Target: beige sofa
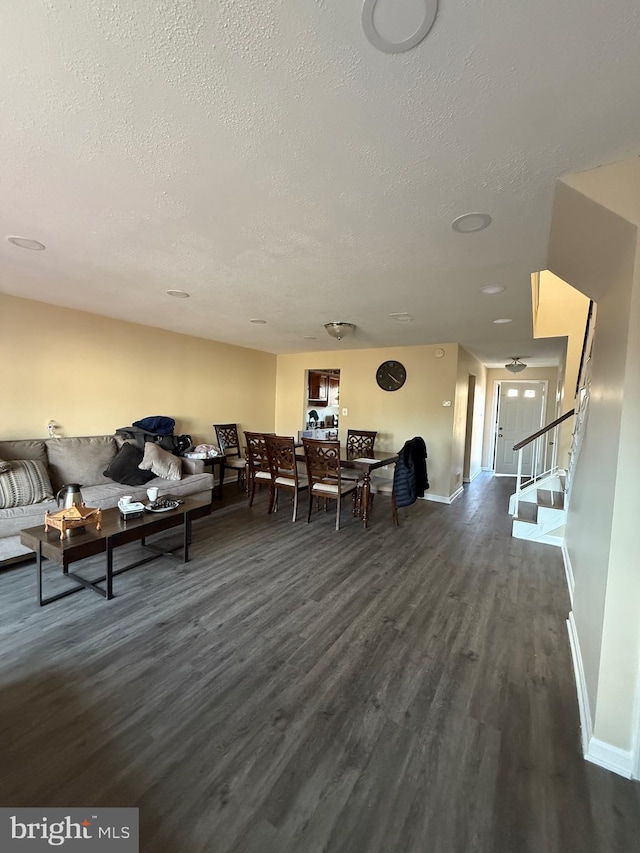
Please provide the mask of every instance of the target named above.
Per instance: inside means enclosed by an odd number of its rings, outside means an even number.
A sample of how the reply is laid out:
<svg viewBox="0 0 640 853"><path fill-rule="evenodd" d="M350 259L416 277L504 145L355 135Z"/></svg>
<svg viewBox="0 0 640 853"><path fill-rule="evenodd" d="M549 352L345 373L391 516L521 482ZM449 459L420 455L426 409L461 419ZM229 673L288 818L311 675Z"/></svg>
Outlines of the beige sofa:
<svg viewBox="0 0 640 853"><path fill-rule="evenodd" d="M182 459L182 478L178 480L153 479L141 486L123 485L105 477L103 473L125 441L117 436L91 436L71 438L0 441L0 460L39 460L44 463L50 478L54 496L64 484L79 482L85 505L105 509L115 507L121 495L132 495L135 500L146 500L146 489L153 486L159 487L161 493L212 501L213 475L204 471L204 465L200 460ZM43 523L45 510L55 511L58 507L54 499L33 504L0 510L0 566L31 557L33 553L20 544L19 530Z"/></svg>

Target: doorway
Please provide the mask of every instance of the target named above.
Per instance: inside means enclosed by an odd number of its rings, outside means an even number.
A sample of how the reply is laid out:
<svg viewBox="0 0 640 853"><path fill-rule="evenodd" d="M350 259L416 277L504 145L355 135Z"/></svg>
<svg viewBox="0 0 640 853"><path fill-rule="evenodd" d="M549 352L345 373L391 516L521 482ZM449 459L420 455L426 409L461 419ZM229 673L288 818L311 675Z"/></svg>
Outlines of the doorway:
<svg viewBox="0 0 640 853"><path fill-rule="evenodd" d="M303 430L304 434L308 437L324 439L333 439L338 437L340 386L340 369L321 368L307 370Z"/></svg>
<svg viewBox="0 0 640 853"><path fill-rule="evenodd" d="M463 470L463 482L468 484L471 480L471 458L475 399L476 377L469 373L468 380L467 409L466 418L465 440Z"/></svg>
<svg viewBox="0 0 640 853"><path fill-rule="evenodd" d="M512 449L515 444L534 433L544 425L547 394L547 381L505 380L497 380L496 385L496 415L494 425L494 473L499 476L516 476L518 468L518 454ZM530 475L532 470L533 443L523 448L522 475Z"/></svg>

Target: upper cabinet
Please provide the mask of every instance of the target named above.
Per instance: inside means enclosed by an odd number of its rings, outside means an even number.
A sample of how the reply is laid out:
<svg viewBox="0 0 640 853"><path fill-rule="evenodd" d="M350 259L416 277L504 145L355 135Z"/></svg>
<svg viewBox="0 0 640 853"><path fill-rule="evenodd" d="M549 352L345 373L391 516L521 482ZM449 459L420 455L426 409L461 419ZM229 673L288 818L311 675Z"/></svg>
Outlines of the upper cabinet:
<svg viewBox="0 0 640 853"><path fill-rule="evenodd" d="M340 383L339 376L333 375L328 376L328 405L334 407L339 407L339 387Z"/></svg>
<svg viewBox="0 0 640 853"><path fill-rule="evenodd" d="M327 405L328 401L329 383L327 374L313 371L309 371L309 377L308 400L311 403L322 404Z"/></svg>
<svg viewBox="0 0 640 853"><path fill-rule="evenodd" d="M340 378L339 371L319 370L310 370L308 374L308 403L318 406L327 406L337 407L339 404L339 392Z"/></svg>

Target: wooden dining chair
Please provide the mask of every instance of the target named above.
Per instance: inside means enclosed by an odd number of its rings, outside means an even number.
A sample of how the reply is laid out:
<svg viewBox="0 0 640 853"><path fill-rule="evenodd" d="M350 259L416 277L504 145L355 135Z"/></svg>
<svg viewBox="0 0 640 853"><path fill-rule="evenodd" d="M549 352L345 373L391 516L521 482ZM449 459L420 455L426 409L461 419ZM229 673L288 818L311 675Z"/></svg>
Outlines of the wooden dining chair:
<svg viewBox="0 0 640 853"><path fill-rule="evenodd" d="M377 431L358 430L348 429L347 434L346 449L348 458L369 457L373 454Z"/></svg>
<svg viewBox="0 0 640 853"><path fill-rule="evenodd" d="M247 491L249 499L249 508L253 503L256 489L256 485L267 484L271 487L272 478L269 463L264 433L244 431L246 446L247 470Z"/></svg>
<svg viewBox="0 0 640 853"><path fill-rule="evenodd" d="M353 498L353 514L355 515L356 500L358 489L358 483L354 480L344 480L341 473L340 462L340 445L338 441L327 441L302 438L309 486L309 502L307 523L310 522L313 502L314 498L337 500L336 515L336 530L340 530L340 522L342 499L345 495L352 494Z"/></svg>
<svg viewBox="0 0 640 853"><path fill-rule="evenodd" d="M371 457L374 451L375 440L377 435L377 431L356 430L348 429L347 434L346 448L347 458ZM361 471L347 468L342 468L342 478L346 480L354 480L362 483L364 475Z"/></svg>
<svg viewBox="0 0 640 853"><path fill-rule="evenodd" d="M228 469L236 471L237 475L238 486L241 487L246 478L247 462L245 457L241 449L236 423L229 424L212 424L215 430L217 442L221 452L224 457L223 472Z"/></svg>
<svg viewBox="0 0 640 853"><path fill-rule="evenodd" d="M280 490L293 494L293 514L292 521L296 522L299 492L308 489L309 484L306 476L299 473L295 456L295 441L293 437L286 437L274 435L266 435L265 440L266 450L269 462L271 479L269 513L277 509L278 494Z"/></svg>

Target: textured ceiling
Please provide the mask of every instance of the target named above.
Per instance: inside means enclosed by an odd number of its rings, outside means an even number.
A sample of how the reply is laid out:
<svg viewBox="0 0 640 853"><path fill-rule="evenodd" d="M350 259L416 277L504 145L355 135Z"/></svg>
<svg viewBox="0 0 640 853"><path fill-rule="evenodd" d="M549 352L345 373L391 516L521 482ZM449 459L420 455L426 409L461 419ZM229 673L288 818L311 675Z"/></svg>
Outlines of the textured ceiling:
<svg viewBox="0 0 640 853"><path fill-rule="evenodd" d="M640 5L637 0L508 2L504 0L441 0L435 25L426 40L408 53L392 55L375 51L362 34L359 2L312 0L22 0L0 6L0 291L276 353L459 341L487 363L502 363L515 352L541 364L554 361L554 341L531 341L530 273L545 267L554 182L559 176L640 154ZM451 230L451 220L468 211L490 212L494 223L482 233L463 235ZM356 323L354 337L338 343L321 328L330 319ZM46 252L20 251L3 239L12 233L45 242ZM416 14L416 0L379 0L396 8L400 24ZM487 283L505 286L503 294L487 298L478 292ZM165 294L169 288L188 290L191 299L175 300ZM410 312L413 323L394 322L390 312ZM496 317L514 318L510 325L494 326Z"/></svg>

